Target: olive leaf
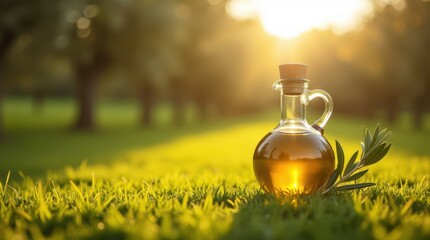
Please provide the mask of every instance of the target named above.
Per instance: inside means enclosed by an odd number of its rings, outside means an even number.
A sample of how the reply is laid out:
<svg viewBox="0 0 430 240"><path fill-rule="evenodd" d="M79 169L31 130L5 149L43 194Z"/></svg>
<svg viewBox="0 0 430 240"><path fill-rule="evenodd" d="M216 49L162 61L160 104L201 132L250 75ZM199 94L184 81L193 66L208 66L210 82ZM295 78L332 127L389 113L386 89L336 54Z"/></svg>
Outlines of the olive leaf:
<svg viewBox="0 0 430 240"><path fill-rule="evenodd" d="M339 176L341 176L343 175L344 159L344 152L339 142L336 139L336 148L338 163L337 168L339 172Z"/></svg>
<svg viewBox="0 0 430 240"><path fill-rule="evenodd" d="M337 166L330 176L326 184L322 187L320 191L322 194L326 194L334 190L341 191L359 189L374 186L376 183L359 183L340 185L348 182L355 181L365 175L369 169L358 171L366 167L378 162L386 156L392 145L386 142L391 135L391 132L386 129L380 130L380 124L378 123L372 135L368 128L363 128L364 132L364 140L361 144L362 149L361 156L358 162L356 162L359 151L357 151L352 155L344 169L345 158L343 149L340 143L336 139L336 150L338 162Z"/></svg>
<svg viewBox="0 0 430 240"><path fill-rule="evenodd" d="M346 168L345 169L345 174L347 174L352 170L355 168L356 164L357 163L354 163L358 155L358 149L351 157L347 164Z"/></svg>
<svg viewBox="0 0 430 240"><path fill-rule="evenodd" d="M335 190L352 190L364 188L376 185L375 183L359 183L360 184L343 185L345 186L336 187Z"/></svg>
<svg viewBox="0 0 430 240"><path fill-rule="evenodd" d="M336 168L332 173L330 177L329 178L328 182L326 184L325 189L328 189L333 186L333 185L336 181L339 176L339 170Z"/></svg>
<svg viewBox="0 0 430 240"><path fill-rule="evenodd" d="M344 180L344 182L346 182L353 181L358 179L368 172L369 169L365 169L367 170L364 170L355 174L352 175Z"/></svg>

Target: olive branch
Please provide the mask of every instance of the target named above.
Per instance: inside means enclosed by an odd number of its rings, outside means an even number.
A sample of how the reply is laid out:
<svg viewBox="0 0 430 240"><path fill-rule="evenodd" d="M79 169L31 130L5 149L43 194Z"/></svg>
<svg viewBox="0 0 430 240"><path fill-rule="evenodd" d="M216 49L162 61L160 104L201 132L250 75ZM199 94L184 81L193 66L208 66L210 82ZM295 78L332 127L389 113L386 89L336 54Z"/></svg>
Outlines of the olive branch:
<svg viewBox="0 0 430 240"><path fill-rule="evenodd" d="M338 141L336 139L336 149L338 162L336 168L332 173L325 186L320 189L321 194L326 194L334 190L344 191L364 188L374 186L376 183L364 183L342 184L354 181L358 179L367 173L369 169L362 170L362 169L378 162L385 156L392 145L386 142L388 138L392 135L391 132L386 129L380 130L380 125L378 123L373 134L370 133L369 129L365 128L364 131L364 141L361 143L362 151L359 162L356 162L358 154L358 150L352 155L345 168L344 167L345 158L343 149Z"/></svg>

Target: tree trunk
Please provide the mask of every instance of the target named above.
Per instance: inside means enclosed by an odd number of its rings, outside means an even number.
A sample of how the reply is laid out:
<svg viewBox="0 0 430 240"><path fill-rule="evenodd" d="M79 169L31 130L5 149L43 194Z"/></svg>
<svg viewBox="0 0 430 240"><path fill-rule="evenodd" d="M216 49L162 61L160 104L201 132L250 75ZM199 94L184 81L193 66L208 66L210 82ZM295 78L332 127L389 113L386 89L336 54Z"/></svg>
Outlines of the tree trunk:
<svg viewBox="0 0 430 240"><path fill-rule="evenodd" d="M414 129L419 130L421 130L423 125L423 116L425 112L425 106L424 106L426 99L422 97L416 97L414 102L413 111L413 119Z"/></svg>
<svg viewBox="0 0 430 240"><path fill-rule="evenodd" d="M96 78L90 72L86 71L80 71L79 78L76 82L77 86L76 93L78 104L78 117L74 126L76 129L83 130L94 130L95 126L94 118L95 102Z"/></svg>
<svg viewBox="0 0 430 240"><path fill-rule="evenodd" d="M173 114L173 120L174 124L180 126L184 124L185 122L185 103L183 97L180 92L175 91L173 94L172 98Z"/></svg>
<svg viewBox="0 0 430 240"><path fill-rule="evenodd" d="M205 122L207 119L207 106L205 101L201 99L200 99L196 101L197 107L197 111L198 117L201 122Z"/></svg>
<svg viewBox="0 0 430 240"><path fill-rule="evenodd" d="M397 119L398 109L397 102L395 97L388 97L386 104L386 107L388 116L388 120L391 124L395 123L396 119Z"/></svg>
<svg viewBox="0 0 430 240"><path fill-rule="evenodd" d="M140 99L141 113L140 124L143 126L149 126L152 124L153 120L153 111L155 103L155 99L154 88L147 84L148 85L145 85L141 91L139 98Z"/></svg>
<svg viewBox="0 0 430 240"><path fill-rule="evenodd" d="M3 104L3 78L1 69L0 70L0 141L2 141L4 137L3 122ZM1 64L0 67L1 68Z"/></svg>
<svg viewBox="0 0 430 240"><path fill-rule="evenodd" d="M2 32L3 36L0 40L0 142L4 137L3 118L2 107L4 81L3 77L3 67L4 69L6 55L9 48L12 44L17 35L13 32L15 31L9 31L5 30Z"/></svg>
<svg viewBox="0 0 430 240"><path fill-rule="evenodd" d="M35 91L33 94L33 110L34 114L41 114L43 111L45 100L45 94L41 91Z"/></svg>
<svg viewBox="0 0 430 240"><path fill-rule="evenodd" d="M94 117L95 107L96 94L96 90L98 79L101 73L108 67L111 62L111 60L104 50L95 45L94 54L93 59L89 62L78 64L76 67L78 77L77 82L77 87L76 91L79 111L77 120L75 124L75 129L86 130L93 130L96 126Z"/></svg>

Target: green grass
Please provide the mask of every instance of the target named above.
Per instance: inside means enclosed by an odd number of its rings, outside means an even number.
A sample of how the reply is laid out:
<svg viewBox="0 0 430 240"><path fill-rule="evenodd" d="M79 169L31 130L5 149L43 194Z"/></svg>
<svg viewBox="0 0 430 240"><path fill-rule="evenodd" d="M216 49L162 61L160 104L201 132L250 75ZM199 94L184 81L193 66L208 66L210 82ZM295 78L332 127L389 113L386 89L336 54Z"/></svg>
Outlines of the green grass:
<svg viewBox="0 0 430 240"><path fill-rule="evenodd" d="M4 108L8 133L6 141L0 144L0 239L248 239L430 239L430 188L429 184L430 162L430 133L426 131L414 132L399 124L389 128L394 132L392 151L360 181L375 181L377 186L364 190L332 195L324 197L317 195L289 197L279 200L263 193L254 179L252 167L253 150L260 138L275 125L278 117L276 112L248 118L239 118L202 124L191 123L181 128L173 127L166 121L170 111L165 106L157 113L158 125L150 129L136 127L136 107L127 103L101 104L98 116L101 126L95 133L76 133L68 129L74 113L73 105L68 101L49 101L44 112L38 115L33 114L27 100L9 99ZM335 113L326 130L329 141L340 140L348 156L358 148L362 133L361 126L373 127L377 122L339 117ZM7 171L11 169L11 179L7 178Z"/></svg>

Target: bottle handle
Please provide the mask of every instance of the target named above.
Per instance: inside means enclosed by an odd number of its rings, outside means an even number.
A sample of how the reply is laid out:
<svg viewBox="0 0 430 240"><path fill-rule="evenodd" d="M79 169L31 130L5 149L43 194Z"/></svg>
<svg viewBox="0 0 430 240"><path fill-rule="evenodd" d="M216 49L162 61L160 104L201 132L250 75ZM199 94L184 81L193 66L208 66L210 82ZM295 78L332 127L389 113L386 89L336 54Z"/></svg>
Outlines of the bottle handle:
<svg viewBox="0 0 430 240"><path fill-rule="evenodd" d="M314 128L323 134L324 130L324 128L331 115L333 111L333 102L331 96L326 92L323 90L318 89L314 90L309 90L306 95L306 105L311 101L316 98L322 98L325 104L325 108L323 113L320 118L315 121L312 125L313 129Z"/></svg>

